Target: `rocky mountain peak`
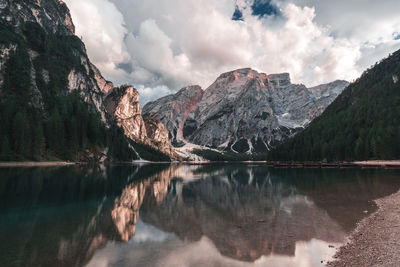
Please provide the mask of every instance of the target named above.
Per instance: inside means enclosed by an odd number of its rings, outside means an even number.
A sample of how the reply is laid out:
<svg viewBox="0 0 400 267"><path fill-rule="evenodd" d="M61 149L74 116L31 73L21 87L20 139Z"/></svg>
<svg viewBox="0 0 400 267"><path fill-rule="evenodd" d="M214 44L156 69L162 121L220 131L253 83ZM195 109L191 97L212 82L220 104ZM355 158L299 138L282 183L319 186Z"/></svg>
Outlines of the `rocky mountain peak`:
<svg viewBox="0 0 400 267"><path fill-rule="evenodd" d="M220 75L216 80L228 78L234 78L232 77L239 78L249 77L253 78L260 74L256 71L250 68L242 68L240 69L235 70L227 72L226 72Z"/></svg>
<svg viewBox="0 0 400 267"><path fill-rule="evenodd" d="M158 118L164 123L174 144L185 143L192 143L198 145L244 153L265 152L297 132L309 124L311 120L320 115L325 108L333 101L349 83L342 81L338 81L309 89L302 85L292 84L289 73L272 74L268 75L249 68L245 68L224 73L217 78L215 82L204 91L201 98L197 98L194 105L189 104L189 98L181 97L186 90L180 90L177 94L164 97L156 101L146 104L144 108L144 114Z"/></svg>
<svg viewBox="0 0 400 267"><path fill-rule="evenodd" d="M231 90L235 91L235 88L241 87L248 81L252 79L258 79L263 82L266 79L267 75L262 73L261 74L254 70L250 68L242 68L244 69L239 69L221 74L211 86L206 89L206 91L210 91L208 94L214 94L211 91L222 91L218 89L227 90L225 91Z"/></svg>
<svg viewBox="0 0 400 267"><path fill-rule="evenodd" d="M232 94L238 93L247 88L246 84L250 85L255 82L259 84L261 87L268 88L283 88L288 87L291 83L290 74L288 73L272 74L268 75L265 73L260 73L257 71L250 68L243 68L221 74L212 85L206 89L206 94L216 94L220 93L223 94L227 93Z"/></svg>

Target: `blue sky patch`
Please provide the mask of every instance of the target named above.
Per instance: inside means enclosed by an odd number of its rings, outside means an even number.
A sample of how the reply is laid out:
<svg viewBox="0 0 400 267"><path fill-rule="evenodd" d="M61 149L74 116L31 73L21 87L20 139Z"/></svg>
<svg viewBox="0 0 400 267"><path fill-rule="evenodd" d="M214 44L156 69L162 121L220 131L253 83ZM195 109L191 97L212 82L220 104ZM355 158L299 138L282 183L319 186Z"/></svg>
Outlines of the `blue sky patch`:
<svg viewBox="0 0 400 267"><path fill-rule="evenodd" d="M239 21L239 20L243 21L244 20L243 15L244 14L240 11L238 6L236 6L235 11L232 17L232 20Z"/></svg>
<svg viewBox="0 0 400 267"><path fill-rule="evenodd" d="M254 2L251 7L252 9L252 15L260 17L274 15L279 15L280 13L279 9L273 4L271 0L254 0Z"/></svg>

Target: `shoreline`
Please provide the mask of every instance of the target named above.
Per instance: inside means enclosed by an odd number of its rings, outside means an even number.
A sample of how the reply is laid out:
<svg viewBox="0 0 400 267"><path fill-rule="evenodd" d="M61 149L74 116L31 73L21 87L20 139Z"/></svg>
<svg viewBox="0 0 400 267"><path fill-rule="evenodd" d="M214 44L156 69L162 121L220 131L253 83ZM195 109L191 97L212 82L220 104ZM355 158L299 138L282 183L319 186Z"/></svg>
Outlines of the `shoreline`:
<svg viewBox="0 0 400 267"><path fill-rule="evenodd" d="M333 260L327 263L327 267L352 266L400 266L400 204L400 190L398 192L375 201L378 206L378 210L360 222L355 230L350 234L349 241L337 250Z"/></svg>
<svg viewBox="0 0 400 267"><path fill-rule="evenodd" d="M386 166L387 165L400 166L400 160L372 160L370 161L362 161L354 162L354 164L363 165L369 166L374 165Z"/></svg>
<svg viewBox="0 0 400 267"><path fill-rule="evenodd" d="M0 162L0 167L45 167L64 166L69 166L78 164L80 164L75 162L57 161L48 161L38 162L31 161L27 162Z"/></svg>
<svg viewBox="0 0 400 267"><path fill-rule="evenodd" d="M203 165L217 163L247 163L264 164L269 165L274 167L303 168L313 168L317 167L322 168L334 168L369 167L387 168L388 167L396 168L400 168L400 160L376 160L366 161L344 162L327 163L315 162L299 162L293 163L266 161L259 160L251 161L209 161L183 161L179 163L185 163L191 165L197 165L195 164ZM38 167L61 166L66 166L82 164L88 164L83 162L55 161L12 161L8 162L0 162L0 167ZM122 165L153 164L157 164L178 163L174 161L168 162L156 162L144 160L137 160L130 162L117 162L113 164Z"/></svg>

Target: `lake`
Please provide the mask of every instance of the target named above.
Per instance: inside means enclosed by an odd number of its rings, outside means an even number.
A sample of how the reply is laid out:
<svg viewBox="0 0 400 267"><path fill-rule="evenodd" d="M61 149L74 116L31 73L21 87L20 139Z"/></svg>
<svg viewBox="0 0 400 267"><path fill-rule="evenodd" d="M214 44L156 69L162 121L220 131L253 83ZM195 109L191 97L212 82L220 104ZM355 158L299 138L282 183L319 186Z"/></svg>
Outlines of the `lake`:
<svg viewBox="0 0 400 267"><path fill-rule="evenodd" d="M372 200L392 194L400 189L400 172L395 170L331 169L273 169L261 164L237 164L204 165L156 164L129 166L97 167L79 166L51 168L0 168L0 266L209 266L321 266L334 255L335 249L346 241L346 237L356 226L359 221L378 209Z"/></svg>

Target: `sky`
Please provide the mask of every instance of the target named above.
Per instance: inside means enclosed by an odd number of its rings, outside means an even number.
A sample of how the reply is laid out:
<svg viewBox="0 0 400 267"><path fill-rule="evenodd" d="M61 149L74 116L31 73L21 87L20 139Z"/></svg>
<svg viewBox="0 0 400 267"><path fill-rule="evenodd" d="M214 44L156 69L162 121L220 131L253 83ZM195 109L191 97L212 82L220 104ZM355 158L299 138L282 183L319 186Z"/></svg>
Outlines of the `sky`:
<svg viewBox="0 0 400 267"><path fill-rule="evenodd" d="M104 77L117 85L124 84L132 84L138 89L142 104L168 94L174 93L184 86L198 84L205 90L220 74L237 69L249 67L268 74L289 72L293 83L301 83L307 86L313 86L341 79L351 81L357 78L367 68L400 48L400 1L394 0L243 0L64 0L69 6L76 29L76 34L82 38L86 45L90 59L101 71Z"/></svg>

